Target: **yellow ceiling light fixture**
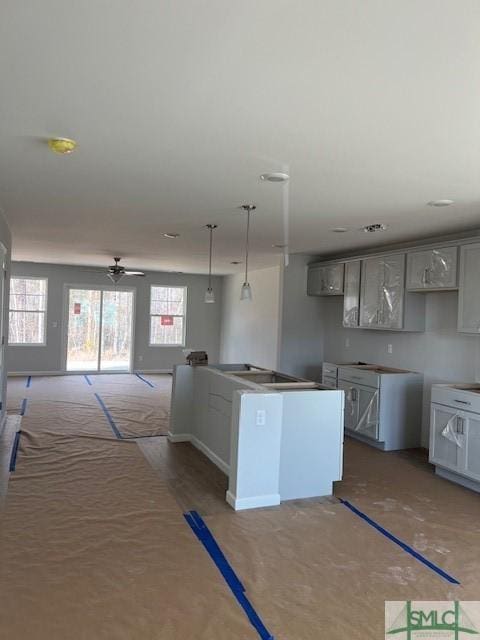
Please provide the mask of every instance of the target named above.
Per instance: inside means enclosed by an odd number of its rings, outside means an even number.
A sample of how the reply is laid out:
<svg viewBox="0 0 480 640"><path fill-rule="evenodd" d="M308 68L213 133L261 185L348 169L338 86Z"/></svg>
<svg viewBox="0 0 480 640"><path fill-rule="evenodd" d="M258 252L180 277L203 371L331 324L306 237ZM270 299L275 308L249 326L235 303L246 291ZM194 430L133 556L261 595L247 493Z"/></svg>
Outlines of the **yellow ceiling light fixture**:
<svg viewBox="0 0 480 640"><path fill-rule="evenodd" d="M77 146L77 142L73 139L63 138L52 138L48 140L48 145L51 150L56 153L61 154L69 154L73 152Z"/></svg>

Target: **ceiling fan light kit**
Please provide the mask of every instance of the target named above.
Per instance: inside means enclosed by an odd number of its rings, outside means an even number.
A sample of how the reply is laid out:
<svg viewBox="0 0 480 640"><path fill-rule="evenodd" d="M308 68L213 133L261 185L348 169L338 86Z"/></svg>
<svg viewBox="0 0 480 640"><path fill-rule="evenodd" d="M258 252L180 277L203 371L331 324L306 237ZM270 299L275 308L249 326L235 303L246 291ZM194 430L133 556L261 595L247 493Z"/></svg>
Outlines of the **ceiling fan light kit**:
<svg viewBox="0 0 480 640"><path fill-rule="evenodd" d="M142 277L145 276L145 273L141 271L126 270L124 266L120 265L119 263L121 259L120 257L114 257L115 264L109 266L107 272L107 276L116 284L125 276L138 276Z"/></svg>

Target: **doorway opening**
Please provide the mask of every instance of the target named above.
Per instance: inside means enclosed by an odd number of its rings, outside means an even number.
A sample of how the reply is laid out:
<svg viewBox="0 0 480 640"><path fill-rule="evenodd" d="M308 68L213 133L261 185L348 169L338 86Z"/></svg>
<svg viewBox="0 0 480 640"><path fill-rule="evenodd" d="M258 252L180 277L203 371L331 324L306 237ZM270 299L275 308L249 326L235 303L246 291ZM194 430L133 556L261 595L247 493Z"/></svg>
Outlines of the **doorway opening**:
<svg viewBox="0 0 480 640"><path fill-rule="evenodd" d="M130 372L132 367L132 350L134 291L126 289L68 287L68 315L66 349L66 371Z"/></svg>

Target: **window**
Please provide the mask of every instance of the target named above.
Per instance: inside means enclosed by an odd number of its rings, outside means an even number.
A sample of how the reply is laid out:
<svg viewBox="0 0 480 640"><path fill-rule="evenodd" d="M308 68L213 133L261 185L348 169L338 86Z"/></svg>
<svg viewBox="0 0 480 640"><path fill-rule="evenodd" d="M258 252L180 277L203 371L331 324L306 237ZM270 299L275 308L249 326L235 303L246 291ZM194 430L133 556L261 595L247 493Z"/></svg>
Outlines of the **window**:
<svg viewBox="0 0 480 640"><path fill-rule="evenodd" d="M184 346L185 340L186 291L186 287L178 287L156 286L151 286L150 307L150 346Z"/></svg>
<svg viewBox="0 0 480 640"><path fill-rule="evenodd" d="M10 283L9 330L9 345L46 345L45 335L46 323L47 279L37 278L22 278L12 277Z"/></svg>

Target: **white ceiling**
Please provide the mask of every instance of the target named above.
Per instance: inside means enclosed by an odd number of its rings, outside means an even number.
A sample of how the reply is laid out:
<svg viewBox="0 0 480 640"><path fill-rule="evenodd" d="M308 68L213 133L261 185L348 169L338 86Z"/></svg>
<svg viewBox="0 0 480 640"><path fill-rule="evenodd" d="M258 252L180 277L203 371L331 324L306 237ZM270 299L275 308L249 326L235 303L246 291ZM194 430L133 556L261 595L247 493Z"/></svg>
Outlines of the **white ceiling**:
<svg viewBox="0 0 480 640"><path fill-rule="evenodd" d="M208 235L202 225L217 222L215 272L232 272L230 260L242 260L244 219L237 206L253 200L259 207L252 222L254 267L276 263L279 253L270 245L282 242L282 186L260 182L260 173L287 168L290 174L291 252L328 253L480 226L480 2L476 0L199 0L97 0L93 3L70 0L1 0L0 15L0 201L14 234L14 259L80 264L107 265L115 253L124 257L125 266L203 272L207 266ZM77 138L79 149L68 158L52 154L43 140L54 135ZM361 233L359 226L380 221L390 226L382 236ZM428 200L451 197L456 205L441 209L426 206ZM348 226L349 233L333 234L331 227ZM163 232L180 232L178 240L164 239Z"/></svg>

